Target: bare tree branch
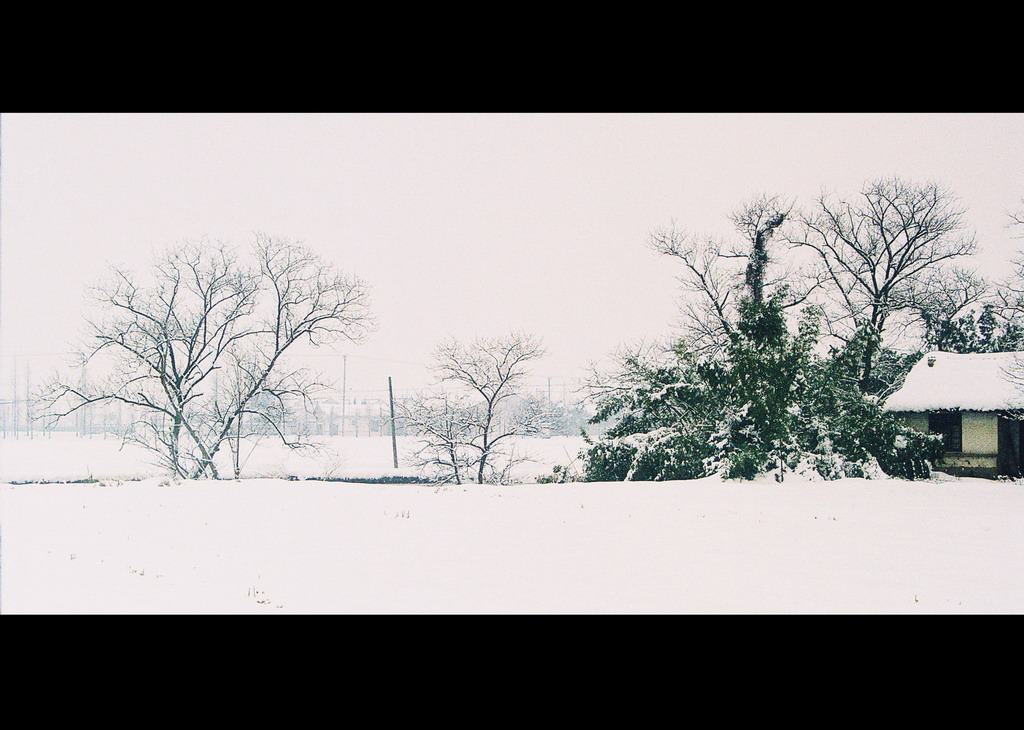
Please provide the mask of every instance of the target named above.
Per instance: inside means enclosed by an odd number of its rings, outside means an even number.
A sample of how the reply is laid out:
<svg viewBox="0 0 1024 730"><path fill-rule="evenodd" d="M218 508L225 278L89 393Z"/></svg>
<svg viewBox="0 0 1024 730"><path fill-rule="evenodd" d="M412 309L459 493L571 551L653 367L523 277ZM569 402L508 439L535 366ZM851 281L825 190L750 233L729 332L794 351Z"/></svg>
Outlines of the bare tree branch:
<svg viewBox="0 0 1024 730"><path fill-rule="evenodd" d="M275 435L290 449L310 446L307 440L287 437L284 427L290 407L312 408L312 398L324 385L302 369L287 366L284 353L301 341L315 345L340 340L361 341L372 328L367 286L359 279L335 270L305 246L258 234L252 248L253 264L242 260L234 249L219 243L188 241L165 249L157 258L145 283L129 271L114 268L109 279L90 290L102 313L87 326L88 349L82 353L80 364L107 368L107 377L89 382L55 375L40 394L50 417L57 420L89 406L116 400L137 412L129 437L157 454L174 474L194 478L219 476L216 457L226 443L236 450L235 477L239 471L237 448L241 439Z"/></svg>
<svg viewBox="0 0 1024 730"><path fill-rule="evenodd" d="M867 183L852 201L822 192L812 213L801 216L799 232L788 240L794 248L814 252L822 268L823 280L828 282L829 295L824 301L831 333L848 342L858 330L867 328L880 338L894 316L919 316L926 299L934 306L937 300L934 289L947 289L951 301L963 301L964 271L953 265L976 252L976 238L965 230L964 209L956 196L937 183L913 184L894 178L881 178ZM878 346L869 346L865 353L862 368L862 383L868 383ZM960 272L948 277L937 274L941 271Z"/></svg>
<svg viewBox="0 0 1024 730"><path fill-rule="evenodd" d="M439 385L454 386L456 392L435 391L405 401L401 409L406 425L425 443L416 455L419 464L436 479L460 483L471 478L482 484L489 479L504 480L509 473L512 463L528 459L501 449L512 437L536 435L552 424L553 409L535 400L523 397L522 386L530 363L545 354L538 339L524 333L514 332L504 337L478 338L467 344L451 339L440 344L435 351L435 369Z"/></svg>
<svg viewBox="0 0 1024 730"><path fill-rule="evenodd" d="M698 237L673 225L654 230L649 237L648 246L656 253L673 257L683 265L679 280L682 289L679 323L684 338L693 352L708 355L720 354L726 348L736 315L740 292L745 291L755 299L763 297L766 291L786 291L784 307L789 308L803 304L822 284L822 276L819 271L795 265L780 263L768 254L768 246L772 239L782 234L793 210L793 203L777 196L759 195L746 203L728 216L743 241L729 243L709 237Z"/></svg>

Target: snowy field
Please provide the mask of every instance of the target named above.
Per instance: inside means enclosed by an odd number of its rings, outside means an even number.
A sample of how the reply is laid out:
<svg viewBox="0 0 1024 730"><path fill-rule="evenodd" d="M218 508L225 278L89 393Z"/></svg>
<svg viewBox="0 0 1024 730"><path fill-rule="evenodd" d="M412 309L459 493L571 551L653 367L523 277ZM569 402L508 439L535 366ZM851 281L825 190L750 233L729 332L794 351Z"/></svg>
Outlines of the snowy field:
<svg viewBox="0 0 1024 730"><path fill-rule="evenodd" d="M979 614L1024 613L1024 484L948 478L927 482L875 481L731 483L712 478L687 482L437 487L284 480L276 477L392 474L390 440L383 438L333 440L334 454L320 463L295 461L269 448L250 458L247 474L272 478L178 483L160 476L112 439L54 438L0 439L0 610L4 613L392 614L413 613L801 613ZM525 445L541 461L525 470L534 477L577 452L578 439L551 439ZM100 481L75 484L9 484L22 479L79 479L91 475Z"/></svg>
<svg viewBox="0 0 1024 730"><path fill-rule="evenodd" d="M18 438L0 438L0 482L78 480L93 478L118 479L124 480L163 475L166 471L153 464L152 454L112 436L76 437L70 434L55 433L49 436L37 434L31 439L23 434ZM292 476L302 479L373 478L388 476L413 476L416 472L409 468L409 453L416 444L415 438L398 437L399 469L394 468L392 443L389 437L370 437L328 437L321 439L321 447L318 452L292 451L269 439L260 442L255 448L243 445L241 477L246 478L285 478ZM534 482L538 476L550 474L554 464L567 464L577 456L584 443L579 437L521 438L516 445L516 453L531 458L516 469L518 479ZM232 475L228 454L224 452L218 462L222 477Z"/></svg>

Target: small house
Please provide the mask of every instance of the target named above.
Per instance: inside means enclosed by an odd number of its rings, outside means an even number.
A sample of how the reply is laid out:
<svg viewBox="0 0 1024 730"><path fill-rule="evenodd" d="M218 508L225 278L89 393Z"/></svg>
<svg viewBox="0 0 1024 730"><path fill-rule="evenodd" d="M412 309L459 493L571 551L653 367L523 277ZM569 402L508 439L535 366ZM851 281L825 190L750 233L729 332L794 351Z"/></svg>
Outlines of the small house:
<svg viewBox="0 0 1024 730"><path fill-rule="evenodd" d="M901 389L888 398L884 408L901 416L908 425L920 431L942 435L946 445L945 455L934 465L937 470L956 475L994 478L1000 476L1018 477L1022 475L1023 430L1020 423L1024 416L1024 352L973 354L932 352L925 355L909 372Z"/></svg>

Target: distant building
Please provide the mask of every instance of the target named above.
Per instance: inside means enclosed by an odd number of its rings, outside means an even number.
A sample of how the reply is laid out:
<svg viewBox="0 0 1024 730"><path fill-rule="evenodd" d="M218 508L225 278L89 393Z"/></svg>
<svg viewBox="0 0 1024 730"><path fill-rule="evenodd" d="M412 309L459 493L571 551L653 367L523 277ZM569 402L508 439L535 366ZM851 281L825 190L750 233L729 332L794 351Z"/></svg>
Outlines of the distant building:
<svg viewBox="0 0 1024 730"><path fill-rule="evenodd" d="M981 354L960 354L944 352L931 352L924 356L909 372L902 388L887 399L885 409L901 416L912 427L920 431L941 434L946 442L946 454L934 465L937 470L956 475L994 478L998 476L1022 476L1022 436L1021 421L1024 417L1024 352Z"/></svg>

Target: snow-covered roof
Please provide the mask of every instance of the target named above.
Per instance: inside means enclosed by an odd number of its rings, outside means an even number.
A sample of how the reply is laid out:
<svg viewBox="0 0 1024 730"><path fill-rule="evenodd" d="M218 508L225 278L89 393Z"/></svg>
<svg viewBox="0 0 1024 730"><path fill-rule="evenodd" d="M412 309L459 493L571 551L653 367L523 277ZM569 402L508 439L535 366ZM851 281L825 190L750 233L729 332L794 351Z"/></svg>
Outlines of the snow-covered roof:
<svg viewBox="0 0 1024 730"><path fill-rule="evenodd" d="M973 354L960 354L945 352L929 352L909 372L901 389L889 397L885 405L886 411L915 412L941 410L987 411L1024 409L1024 352Z"/></svg>

